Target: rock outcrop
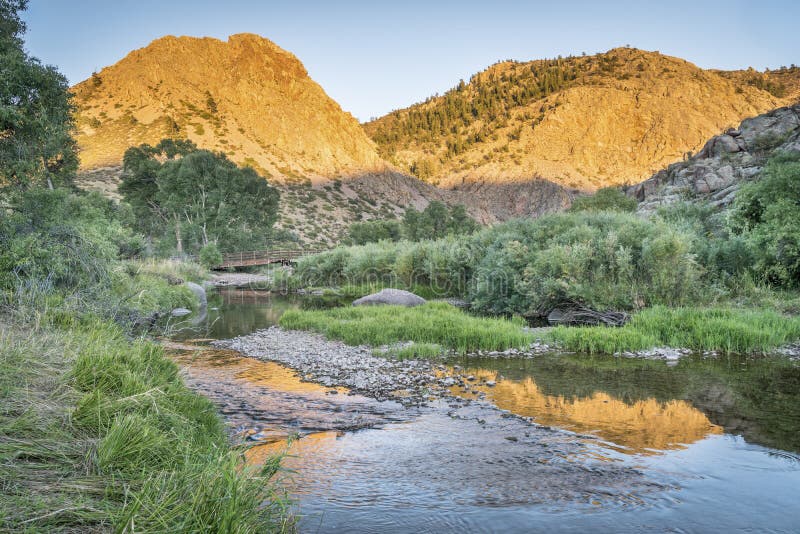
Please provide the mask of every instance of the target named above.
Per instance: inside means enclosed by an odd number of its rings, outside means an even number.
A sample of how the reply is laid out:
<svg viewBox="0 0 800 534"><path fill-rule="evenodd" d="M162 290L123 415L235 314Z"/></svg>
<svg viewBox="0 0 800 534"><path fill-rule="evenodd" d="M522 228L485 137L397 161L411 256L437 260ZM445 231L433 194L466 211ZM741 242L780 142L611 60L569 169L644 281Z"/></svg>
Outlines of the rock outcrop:
<svg viewBox="0 0 800 534"><path fill-rule="evenodd" d="M386 305L393 305L411 307L418 306L426 303L426 300L410 292L391 288L387 288L376 293L365 296L358 299L353 302L353 306Z"/></svg>
<svg viewBox="0 0 800 534"><path fill-rule="evenodd" d="M758 176L769 156L776 151L800 151L800 103L793 106L779 108L758 116L744 120L738 128L729 130L708 140L699 152L685 161L673 164L660 171L647 180L636 185L626 188L626 193L640 201L638 211L651 213L660 207L684 200L699 199L707 200L714 206L727 206L732 202L741 184Z"/></svg>

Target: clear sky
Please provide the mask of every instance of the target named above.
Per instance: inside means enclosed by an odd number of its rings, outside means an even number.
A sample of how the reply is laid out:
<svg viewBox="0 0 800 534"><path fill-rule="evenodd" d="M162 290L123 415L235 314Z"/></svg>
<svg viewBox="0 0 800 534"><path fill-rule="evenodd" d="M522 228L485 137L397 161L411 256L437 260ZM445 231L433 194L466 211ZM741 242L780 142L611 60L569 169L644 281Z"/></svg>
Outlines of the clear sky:
<svg viewBox="0 0 800 534"><path fill-rule="evenodd" d="M684 58L704 68L736 69L751 66L760 70L800 62L800 0L743 0L584 1L556 0L547 2L498 0L490 1L373 1L137 0L31 0L25 18L29 26L26 42L29 51L46 63L57 65L73 84L158 37L169 34L225 38L231 34L245 32L261 34L296 55L326 92L362 121L408 105L445 90L499 59L527 60L586 52L590 54L626 44Z"/></svg>

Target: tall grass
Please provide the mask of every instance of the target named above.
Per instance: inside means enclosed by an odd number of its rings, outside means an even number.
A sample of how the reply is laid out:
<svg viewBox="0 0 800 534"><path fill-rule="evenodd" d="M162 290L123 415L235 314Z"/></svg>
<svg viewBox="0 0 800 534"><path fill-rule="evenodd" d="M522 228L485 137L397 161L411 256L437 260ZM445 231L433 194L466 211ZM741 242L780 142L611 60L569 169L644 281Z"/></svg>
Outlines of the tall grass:
<svg viewBox="0 0 800 534"><path fill-rule="evenodd" d="M130 341L118 326L98 320L83 320L68 331L45 329L24 332L17 327L0 327L0 399L3 407L0 411L0 507L0 530L71 531L108 530L135 532L249 532L288 530L285 500L272 480L280 465L273 460L262 468L244 467L242 451L230 449L222 423L210 401L184 387L175 364L164 356L160 347L144 340Z"/></svg>
<svg viewBox="0 0 800 534"><path fill-rule="evenodd" d="M711 350L726 353L749 353L764 354L781 346L800 339L800 317L791 317L769 310L748 310L725 308L671 308L658 306L636 313L628 324L620 328L594 327L558 327L549 334L550 338L569 350L593 353L610 353L644 350L659 347L688 348L699 351Z"/></svg>
<svg viewBox="0 0 800 534"><path fill-rule="evenodd" d="M410 308L395 306L349 307L324 310L289 310L280 318L280 325L286 329L308 330L324 334L328 338L341 340L350 345L368 345L377 346L409 341L422 344L435 344L463 353L476 350L502 350L513 347L522 347L530 343L533 338L523 331L524 322L517 318L511 320L473 317L448 304L442 303L428 303L421 306Z"/></svg>

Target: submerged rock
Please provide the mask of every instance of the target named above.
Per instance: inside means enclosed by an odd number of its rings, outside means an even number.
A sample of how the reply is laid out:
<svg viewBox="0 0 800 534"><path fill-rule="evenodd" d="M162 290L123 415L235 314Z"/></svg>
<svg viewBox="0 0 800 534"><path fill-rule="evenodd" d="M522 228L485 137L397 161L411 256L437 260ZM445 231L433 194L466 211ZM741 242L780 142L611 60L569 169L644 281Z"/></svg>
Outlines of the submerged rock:
<svg viewBox="0 0 800 534"><path fill-rule="evenodd" d="M410 307L418 306L426 303L426 300L419 296L407 291L391 288L387 288L373 294L365 296L354 301L352 306L377 305L396 305Z"/></svg>

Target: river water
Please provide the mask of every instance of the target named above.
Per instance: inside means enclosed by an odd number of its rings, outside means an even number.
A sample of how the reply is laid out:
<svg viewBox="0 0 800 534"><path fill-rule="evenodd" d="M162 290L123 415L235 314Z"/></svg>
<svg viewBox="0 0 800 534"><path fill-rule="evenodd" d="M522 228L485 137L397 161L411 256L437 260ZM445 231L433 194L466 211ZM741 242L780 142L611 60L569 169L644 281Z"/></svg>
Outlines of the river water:
<svg viewBox="0 0 800 534"><path fill-rule="evenodd" d="M283 478L294 498L301 532L586 532L637 532L800 531L800 366L781 359L716 358L688 357L675 362L554 354L528 359L464 359L451 361L477 378L496 381L495 387L477 386L468 392L454 386L451 394L472 399L477 391L503 412L438 401L430 408L408 408L301 381L292 370L279 364L243 357L232 351L211 349L176 352L187 383L216 402L235 434L253 434L259 444L248 451L251 462L288 449ZM194 346L272 326L286 309L337 304L325 300L282 296L252 290L224 289L210 295L208 316L198 325L178 324L171 339ZM530 417L553 432L527 439L510 415Z"/></svg>

